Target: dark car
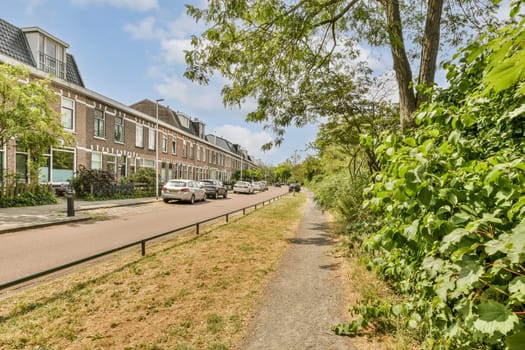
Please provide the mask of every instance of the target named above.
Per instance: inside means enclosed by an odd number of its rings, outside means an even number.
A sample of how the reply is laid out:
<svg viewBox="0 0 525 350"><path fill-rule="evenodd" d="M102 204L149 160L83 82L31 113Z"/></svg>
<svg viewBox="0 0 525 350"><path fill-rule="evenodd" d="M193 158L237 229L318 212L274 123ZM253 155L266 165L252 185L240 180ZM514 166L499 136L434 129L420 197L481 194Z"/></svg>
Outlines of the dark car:
<svg viewBox="0 0 525 350"><path fill-rule="evenodd" d="M223 184L222 182L218 180L209 179L205 179L200 181L202 188L206 191L206 195L208 198L212 198L216 199L220 196L222 196L222 198L227 198L227 189Z"/></svg>
<svg viewBox="0 0 525 350"><path fill-rule="evenodd" d="M291 183L289 186L289 192L299 192L301 188L300 184L296 183Z"/></svg>

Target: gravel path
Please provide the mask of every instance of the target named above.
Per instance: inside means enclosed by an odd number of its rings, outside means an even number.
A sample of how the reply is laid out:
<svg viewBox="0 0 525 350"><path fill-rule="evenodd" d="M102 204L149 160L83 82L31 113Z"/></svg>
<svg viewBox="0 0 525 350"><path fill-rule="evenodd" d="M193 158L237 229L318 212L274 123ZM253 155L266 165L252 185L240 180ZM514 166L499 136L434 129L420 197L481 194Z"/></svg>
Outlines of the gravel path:
<svg viewBox="0 0 525 350"><path fill-rule="evenodd" d="M268 350L303 350L307 349L324 350L355 349L350 338L336 336L330 330L330 326L343 322L348 315L341 295L342 291L334 277L340 263L330 253L334 243L325 219L320 211L314 208L312 197L309 192L306 210L295 238L291 240L291 246L283 258L276 274L268 285L257 315L253 321L250 332L240 349L247 350L263 349Z"/></svg>

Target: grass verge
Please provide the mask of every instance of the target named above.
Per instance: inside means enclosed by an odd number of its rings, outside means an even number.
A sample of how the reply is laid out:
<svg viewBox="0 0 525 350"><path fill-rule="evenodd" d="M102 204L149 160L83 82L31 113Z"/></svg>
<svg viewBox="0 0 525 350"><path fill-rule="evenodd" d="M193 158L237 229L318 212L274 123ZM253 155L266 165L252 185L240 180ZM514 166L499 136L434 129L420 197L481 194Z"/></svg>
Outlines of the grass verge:
<svg viewBox="0 0 525 350"><path fill-rule="evenodd" d="M0 301L0 349L165 349L186 350L195 349L218 350L234 349L254 312L269 275L276 267L288 244L287 239L292 238L302 215L305 194L284 198L227 224L216 225L201 230L201 235L196 236L192 233L179 234L172 240L160 242L148 250L147 257L138 258L136 253L119 254L113 258L14 295Z"/></svg>

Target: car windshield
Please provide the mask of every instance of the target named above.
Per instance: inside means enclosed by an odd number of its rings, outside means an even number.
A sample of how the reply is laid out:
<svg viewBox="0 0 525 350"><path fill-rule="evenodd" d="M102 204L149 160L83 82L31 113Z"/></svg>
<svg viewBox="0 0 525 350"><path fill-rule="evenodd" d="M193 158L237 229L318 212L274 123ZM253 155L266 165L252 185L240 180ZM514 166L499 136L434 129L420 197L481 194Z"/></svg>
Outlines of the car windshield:
<svg viewBox="0 0 525 350"><path fill-rule="evenodd" d="M179 187L183 187L187 186L187 183L184 181L171 181L168 183L172 186Z"/></svg>
<svg viewBox="0 0 525 350"><path fill-rule="evenodd" d="M248 185L248 183L246 182L240 181L235 184L237 185Z"/></svg>
<svg viewBox="0 0 525 350"><path fill-rule="evenodd" d="M213 183L213 181L207 181L205 180L200 182L203 184L211 185L210 184L212 185Z"/></svg>

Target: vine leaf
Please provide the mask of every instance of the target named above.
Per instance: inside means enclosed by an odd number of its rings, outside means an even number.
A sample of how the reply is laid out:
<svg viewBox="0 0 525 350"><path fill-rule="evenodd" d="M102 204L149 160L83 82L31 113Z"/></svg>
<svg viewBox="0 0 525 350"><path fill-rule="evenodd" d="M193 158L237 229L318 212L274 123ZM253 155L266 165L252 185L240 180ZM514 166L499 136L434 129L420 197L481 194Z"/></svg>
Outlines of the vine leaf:
<svg viewBox="0 0 525 350"><path fill-rule="evenodd" d="M519 302L524 303L525 303L525 277L521 276L520 277L514 278L509 284L509 291L511 294L510 298Z"/></svg>
<svg viewBox="0 0 525 350"><path fill-rule="evenodd" d="M505 335L514 329L514 328L519 322L519 317L506 308L503 304L490 300L488 302L482 303L478 306L478 319L474 321L474 327L481 332L492 335L499 333Z"/></svg>

